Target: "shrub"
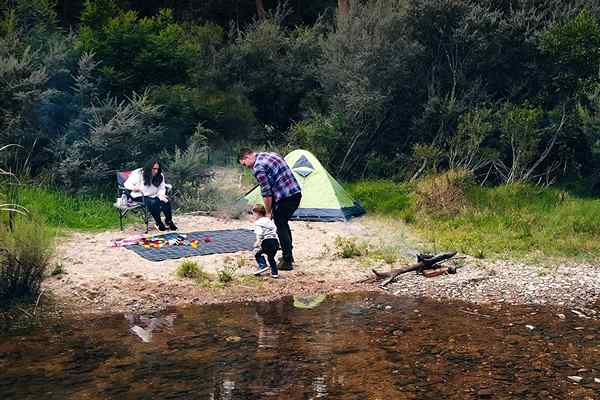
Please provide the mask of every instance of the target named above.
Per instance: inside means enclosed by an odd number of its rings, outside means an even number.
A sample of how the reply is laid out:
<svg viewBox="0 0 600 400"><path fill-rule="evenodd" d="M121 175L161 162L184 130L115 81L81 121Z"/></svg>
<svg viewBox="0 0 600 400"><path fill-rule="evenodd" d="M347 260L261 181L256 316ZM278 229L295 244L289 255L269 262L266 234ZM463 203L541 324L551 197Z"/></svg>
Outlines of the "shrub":
<svg viewBox="0 0 600 400"><path fill-rule="evenodd" d="M416 208L435 214L457 215L467 204L467 198L465 192L472 181L472 175L464 170L450 170L442 174L429 176L417 182L415 192L417 196Z"/></svg>
<svg viewBox="0 0 600 400"><path fill-rule="evenodd" d="M200 271L200 269L197 263L192 261L184 261L177 267L176 275L181 278L195 278Z"/></svg>
<svg viewBox="0 0 600 400"><path fill-rule="evenodd" d="M182 146L192 134L199 123L208 128L207 141L212 145L218 144L252 136L257 128L256 120L253 108L245 96L234 91L227 92L215 90L210 91L205 89L193 88L182 85L163 85L152 90L150 94L152 103L161 105L164 116L161 122L165 129L165 147Z"/></svg>
<svg viewBox="0 0 600 400"><path fill-rule="evenodd" d="M236 271L246 263L241 258L235 259L231 257L226 257L224 261L224 265L217 273L217 278L220 283L226 285L234 281Z"/></svg>
<svg viewBox="0 0 600 400"><path fill-rule="evenodd" d="M45 224L34 218L24 216L16 219L14 229L10 230L7 225L0 225L0 299L5 300L37 295L54 251L54 242L53 237Z"/></svg>
<svg viewBox="0 0 600 400"><path fill-rule="evenodd" d="M111 183L114 178L114 171L137 168L149 155L159 153L163 146L164 130L159 122L163 114L158 106L151 104L147 92L141 95L134 94L129 100L120 102L110 97L98 105L93 105L88 110L90 119L81 123L89 125L89 131L79 138L71 143L65 137L64 152L61 156L61 160L56 167L56 173L61 182L70 189L75 190L104 183Z"/></svg>
<svg viewBox="0 0 600 400"><path fill-rule="evenodd" d="M60 275L65 273L64 267L62 263L57 263L54 267L50 273L51 276L55 276Z"/></svg>
<svg viewBox="0 0 600 400"><path fill-rule="evenodd" d="M186 149L182 151L180 148L176 148L173 154L163 158L165 165L165 172L168 176L169 182L174 185L174 191L180 191L185 190L186 184L197 184L205 178L208 174L207 157L207 147L193 143Z"/></svg>
<svg viewBox="0 0 600 400"><path fill-rule="evenodd" d="M323 164L329 168L334 167L332 155L342 153L343 139L344 122L341 115L327 116L320 114L314 114L309 118L294 124L290 127L289 140L295 145L300 148L309 149Z"/></svg>
<svg viewBox="0 0 600 400"><path fill-rule="evenodd" d="M178 267L176 271L176 275L180 278L184 278L191 279L195 280L198 284L205 285L212 280L210 274L203 270L204 269L195 262L187 260L182 262Z"/></svg>
<svg viewBox="0 0 600 400"><path fill-rule="evenodd" d="M161 10L158 15L142 18L134 11L126 11L113 7L108 13L106 8L96 6L93 1L88 1L84 10L78 41L78 46L81 50L95 53L102 62L101 71L110 86L111 92L122 95L156 84L168 83L175 84L186 80L190 68L198 55L198 48L189 43L184 28L175 21L170 10Z"/></svg>
<svg viewBox="0 0 600 400"><path fill-rule="evenodd" d="M348 238L337 236L335 240L335 250L337 255L343 258L351 258L363 256L367 254L368 250L366 244L360 243L354 238Z"/></svg>

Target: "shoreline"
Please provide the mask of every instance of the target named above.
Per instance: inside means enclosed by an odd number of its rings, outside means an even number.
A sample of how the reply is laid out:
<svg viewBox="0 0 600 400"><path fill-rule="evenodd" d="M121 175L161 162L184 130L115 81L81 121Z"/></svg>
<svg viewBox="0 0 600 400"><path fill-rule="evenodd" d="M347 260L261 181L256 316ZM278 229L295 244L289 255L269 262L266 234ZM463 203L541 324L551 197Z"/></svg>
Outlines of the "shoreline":
<svg viewBox="0 0 600 400"><path fill-rule="evenodd" d="M371 269L387 271L409 261L401 260L394 266L361 258L341 258L334 254L335 237L350 237L369 238L370 243L401 242L411 249L418 247L419 243L405 232L398 233L399 225L382 225L381 221L361 218L348 222L330 223L308 222L292 222L296 256L299 262L293 272L282 271L278 280L268 277L253 278L254 264L252 255L247 252L204 256L158 262L147 261L125 248L111 248L106 244L111 240L136 234L136 227L128 227L125 232L109 231L98 233L73 233L60 245L58 253L66 273L45 279L43 287L48 296L53 298L57 307L68 312L91 314L117 312L152 313L174 305L261 301L270 301L284 296L320 293L339 293L363 291L381 291L376 282L360 282L373 276ZM482 260L467 256L459 260L453 260L446 264L460 266L457 274L428 278L412 273L403 274L384 291L395 296L422 297L440 301L455 300L478 304L547 305L551 306L588 308L600 304L600 266L589 263L565 262L549 267L542 267L525 263L505 260ZM237 278L231 285L220 287L204 287L188 279L177 278L174 273L178 265L185 260L195 261L208 273L214 274L227 263L237 264ZM181 231L247 228L250 222L189 215L177 218Z"/></svg>

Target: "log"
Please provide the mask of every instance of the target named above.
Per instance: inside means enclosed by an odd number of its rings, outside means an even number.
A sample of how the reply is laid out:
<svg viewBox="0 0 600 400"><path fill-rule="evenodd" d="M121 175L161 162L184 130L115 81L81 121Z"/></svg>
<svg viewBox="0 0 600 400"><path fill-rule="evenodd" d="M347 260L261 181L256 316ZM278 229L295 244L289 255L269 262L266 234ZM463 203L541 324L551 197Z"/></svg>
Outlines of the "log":
<svg viewBox="0 0 600 400"><path fill-rule="evenodd" d="M400 268L390 272L389 277L382 282L379 286L384 287L396 279L401 274L413 271L417 271L417 273L421 273L427 269L434 269L437 264L453 257L458 253L452 252L450 253L446 253L440 254L436 256L424 255L418 255L417 260L418 262L412 265L406 267ZM385 274L380 273L375 274L379 277Z"/></svg>

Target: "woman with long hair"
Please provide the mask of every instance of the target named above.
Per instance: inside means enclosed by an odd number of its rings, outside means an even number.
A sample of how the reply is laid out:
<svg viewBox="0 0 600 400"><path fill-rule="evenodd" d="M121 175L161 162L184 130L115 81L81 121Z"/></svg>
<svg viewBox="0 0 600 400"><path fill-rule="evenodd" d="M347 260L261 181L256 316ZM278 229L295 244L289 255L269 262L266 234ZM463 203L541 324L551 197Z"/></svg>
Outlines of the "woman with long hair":
<svg viewBox="0 0 600 400"><path fill-rule="evenodd" d="M130 191L129 195L134 201L143 202L150 212L156 222L157 228L161 231L165 231L167 228L171 230L178 230L172 219L172 211L170 202L166 192L166 188L165 179L161 167L161 163L156 159L152 159L146 163L144 167L134 170L127 179L124 184L125 188ZM161 219L161 210L165 217L165 224Z"/></svg>

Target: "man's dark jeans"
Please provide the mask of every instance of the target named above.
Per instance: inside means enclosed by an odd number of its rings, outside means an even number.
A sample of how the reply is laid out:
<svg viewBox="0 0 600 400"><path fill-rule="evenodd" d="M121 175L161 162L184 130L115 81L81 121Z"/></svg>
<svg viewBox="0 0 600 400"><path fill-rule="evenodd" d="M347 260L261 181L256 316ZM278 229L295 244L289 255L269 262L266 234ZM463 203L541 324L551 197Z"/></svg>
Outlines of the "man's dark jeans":
<svg viewBox="0 0 600 400"><path fill-rule="evenodd" d="M293 247L291 230L289 226L289 220L298 208L301 200L301 193L299 193L274 203L272 213L274 222L277 228L277 232L282 252L283 260L289 263L293 263L293 255L292 251Z"/></svg>

